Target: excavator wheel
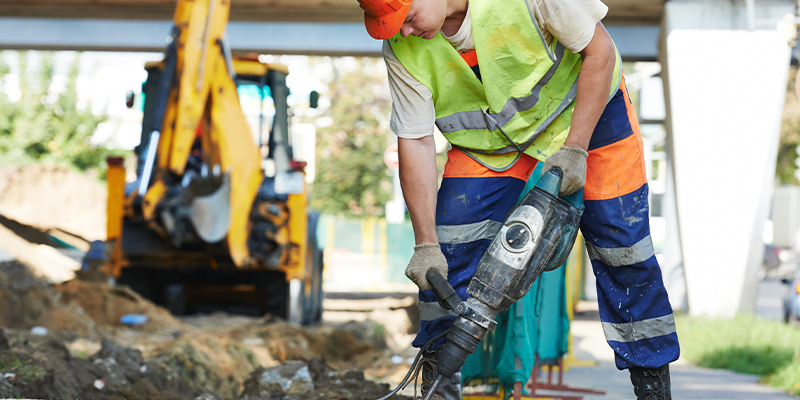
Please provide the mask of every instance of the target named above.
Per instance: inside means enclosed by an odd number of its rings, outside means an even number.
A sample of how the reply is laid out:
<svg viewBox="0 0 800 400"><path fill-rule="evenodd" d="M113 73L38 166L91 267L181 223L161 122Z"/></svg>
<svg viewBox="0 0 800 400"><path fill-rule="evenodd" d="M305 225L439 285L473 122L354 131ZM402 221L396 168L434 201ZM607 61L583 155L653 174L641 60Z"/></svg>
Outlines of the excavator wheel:
<svg viewBox="0 0 800 400"><path fill-rule="evenodd" d="M316 231L319 214L311 212L308 217L308 234L306 256L306 280L294 280L289 283L289 314L288 321L304 325L311 325L320 321L322 312L322 277L323 265L322 252L318 245L316 237Z"/></svg>
<svg viewBox="0 0 800 400"><path fill-rule="evenodd" d="M316 231L319 217L319 213L309 213L308 236L308 247L306 261L306 265L309 266L310 293L306 294L303 299L303 314L301 320L302 325L311 325L320 321L322 316L322 301L323 297L322 284L322 276L324 263L323 256L323 252L320 248L317 240Z"/></svg>

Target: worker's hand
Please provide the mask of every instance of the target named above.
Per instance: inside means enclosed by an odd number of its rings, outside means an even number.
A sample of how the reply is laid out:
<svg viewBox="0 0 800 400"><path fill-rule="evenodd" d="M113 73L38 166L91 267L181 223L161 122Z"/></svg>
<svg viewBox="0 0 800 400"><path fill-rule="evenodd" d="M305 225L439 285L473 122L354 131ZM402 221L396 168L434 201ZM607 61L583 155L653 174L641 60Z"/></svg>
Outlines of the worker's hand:
<svg viewBox="0 0 800 400"><path fill-rule="evenodd" d="M587 162L588 152L580 148L566 146L562 146L561 148L548 158L546 160L543 167L542 174L554 167L558 167L563 171L563 175L559 195L569 195L574 193L585 186Z"/></svg>
<svg viewBox="0 0 800 400"><path fill-rule="evenodd" d="M446 258L442 252L439 244L421 244L414 247L414 253L406 269L405 274L411 280L423 291L432 289L432 285L428 281L426 277L426 272L432 268L438 271L446 280L448 275L448 267Z"/></svg>

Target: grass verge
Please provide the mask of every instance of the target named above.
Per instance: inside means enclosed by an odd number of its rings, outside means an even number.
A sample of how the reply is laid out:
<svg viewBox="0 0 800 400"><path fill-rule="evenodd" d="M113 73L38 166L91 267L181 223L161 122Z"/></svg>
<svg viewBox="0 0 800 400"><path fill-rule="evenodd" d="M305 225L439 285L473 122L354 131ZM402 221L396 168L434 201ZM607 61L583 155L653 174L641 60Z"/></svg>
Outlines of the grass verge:
<svg viewBox="0 0 800 400"><path fill-rule="evenodd" d="M676 317L676 324L683 357L701 367L726 369L741 373L761 376L761 382L787 391L800 396L800 329L780 322L757 318L750 315L740 315L731 320L721 320L692 317L681 315Z"/></svg>

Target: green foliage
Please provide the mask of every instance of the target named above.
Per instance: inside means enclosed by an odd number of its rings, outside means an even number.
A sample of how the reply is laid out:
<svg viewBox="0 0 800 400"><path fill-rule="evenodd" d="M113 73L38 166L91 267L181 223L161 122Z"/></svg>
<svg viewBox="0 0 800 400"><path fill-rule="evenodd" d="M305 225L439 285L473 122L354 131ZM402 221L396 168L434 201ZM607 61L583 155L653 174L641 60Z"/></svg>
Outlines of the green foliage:
<svg viewBox="0 0 800 400"><path fill-rule="evenodd" d="M776 169L776 178L781 184L788 185L799 185L800 181L796 178L794 174L797 167L795 162L798 157L797 149L800 144L800 103L795 92L794 86L797 69L796 67L791 67L789 75L786 97L781 127L780 138Z"/></svg>
<svg viewBox="0 0 800 400"><path fill-rule="evenodd" d="M731 320L720 320L681 316L676 316L676 324L683 357L701 367L727 369L740 373L760 375L764 383L800 395L800 330L792 326L747 315L740 315Z"/></svg>
<svg viewBox="0 0 800 400"><path fill-rule="evenodd" d="M317 172L312 190L311 207L327 214L362 217L383 215L385 202L391 199L392 181L382 157L391 136L388 124L388 114L392 104L385 78L385 68L381 59L356 59L357 67L348 69L344 61L326 58L319 61L331 63L334 71L327 94L332 105L322 115L330 119L333 125L318 129L316 150L317 160Z"/></svg>
<svg viewBox="0 0 800 400"><path fill-rule="evenodd" d="M43 163L64 165L83 171L94 168L103 168L105 157L121 155L121 151L110 150L103 145L94 145L89 142L98 125L107 119L106 114L96 115L92 113L90 102L79 107L77 84L80 56L76 55L70 62L65 87L59 92L55 91L54 72L56 68L55 54L51 52L41 52L34 54L27 52L18 52L19 66L19 86L22 96L16 103L8 99L6 87L0 87L0 162L16 164ZM0 58L0 86L5 81L10 69ZM36 68L31 68L32 60L36 60Z"/></svg>
<svg viewBox="0 0 800 400"><path fill-rule="evenodd" d="M37 365L33 359L28 359L24 361L21 359L9 353L0 354L0 374L4 374L10 372L25 380L35 380L47 374L46 371L41 367Z"/></svg>

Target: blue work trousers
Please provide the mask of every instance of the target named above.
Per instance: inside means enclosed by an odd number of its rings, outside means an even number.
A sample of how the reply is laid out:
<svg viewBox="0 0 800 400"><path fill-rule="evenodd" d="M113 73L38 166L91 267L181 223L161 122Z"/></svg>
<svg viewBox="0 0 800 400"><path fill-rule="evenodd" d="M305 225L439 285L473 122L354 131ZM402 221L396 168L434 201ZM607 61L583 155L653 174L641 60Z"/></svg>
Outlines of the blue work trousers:
<svg viewBox="0 0 800 400"><path fill-rule="evenodd" d="M608 104L597 125L590 142L585 191L585 211L581 220L581 229L596 277L599 311L606 340L615 353L617 368L624 369L634 366L655 368L676 360L679 356L679 346L671 307L650 237L647 181L639 126L623 82L617 93ZM459 150L454 149L449 152L443 180L438 196L436 215L437 231L441 247L449 266L449 281L463 301L468 298L467 287L476 270L479 261L510 210L515 204L537 162L534 158L525 155L511 168L502 172L495 172L481 165ZM428 339L451 327L455 318L454 313L441 309L433 291L420 291L421 328L413 344L418 347L423 345Z"/></svg>

